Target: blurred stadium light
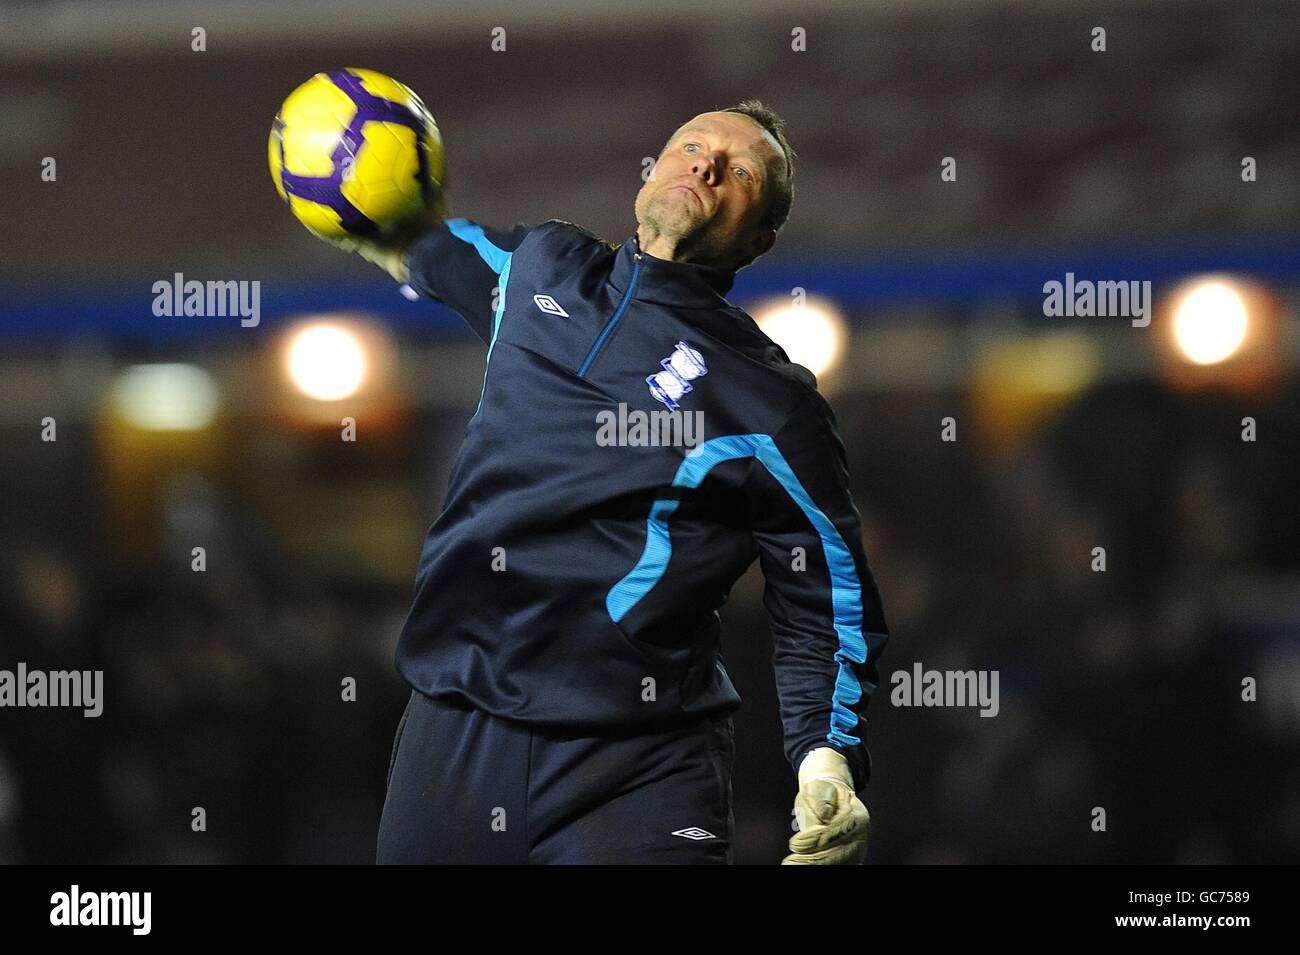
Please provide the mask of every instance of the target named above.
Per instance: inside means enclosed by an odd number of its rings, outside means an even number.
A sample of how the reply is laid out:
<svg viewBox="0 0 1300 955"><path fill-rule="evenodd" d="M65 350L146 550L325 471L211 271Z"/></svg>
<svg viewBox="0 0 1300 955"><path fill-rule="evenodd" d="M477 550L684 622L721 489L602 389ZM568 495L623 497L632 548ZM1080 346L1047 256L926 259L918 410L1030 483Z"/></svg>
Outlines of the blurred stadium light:
<svg viewBox="0 0 1300 955"><path fill-rule="evenodd" d="M292 384L309 397L321 401L334 401L350 397L360 389L368 372L368 357L359 338L346 327L332 322L319 321L307 323L290 331L286 348L286 366Z"/></svg>
<svg viewBox="0 0 1300 955"><path fill-rule="evenodd" d="M130 366L122 371L112 388L113 406L124 422L144 430L165 431L185 431L200 430L211 424L219 408L219 393L211 375L206 370L191 364L175 363Z"/></svg>
<svg viewBox="0 0 1300 955"><path fill-rule="evenodd" d="M1173 332L1177 345L1187 360L1199 365L1217 364L1233 356L1245 341L1249 320L1245 299L1235 284L1227 280L1212 279L1197 281L1179 296L1174 307Z"/></svg>
<svg viewBox="0 0 1300 955"><path fill-rule="evenodd" d="M808 368L826 388L843 359L846 341L845 321L839 308L828 299L812 296L794 305L789 299L773 299L755 305L750 313L760 328L784 349L792 361Z"/></svg>
<svg viewBox="0 0 1300 955"><path fill-rule="evenodd" d="M339 424L340 415L369 417L371 422L389 417L404 400L394 389L396 353L388 327L369 314L340 312L290 318L284 331L274 339L269 353L278 366L277 381L267 384L278 397L280 411L289 418L306 422Z"/></svg>
<svg viewBox="0 0 1300 955"><path fill-rule="evenodd" d="M1168 289L1157 312L1155 344L1166 380L1180 388L1222 388L1249 391L1275 386L1285 371L1294 371L1300 364L1297 355L1300 331L1295 322L1294 306L1284 313L1277 295L1264 283L1254 278L1226 272L1192 276Z"/></svg>

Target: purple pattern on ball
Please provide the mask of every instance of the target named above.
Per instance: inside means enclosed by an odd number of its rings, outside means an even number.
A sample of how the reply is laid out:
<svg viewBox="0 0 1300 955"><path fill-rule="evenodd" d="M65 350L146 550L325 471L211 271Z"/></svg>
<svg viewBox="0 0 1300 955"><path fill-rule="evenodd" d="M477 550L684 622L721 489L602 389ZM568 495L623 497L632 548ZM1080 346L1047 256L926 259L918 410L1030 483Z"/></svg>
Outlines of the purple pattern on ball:
<svg viewBox="0 0 1300 955"><path fill-rule="evenodd" d="M304 176L287 172L283 136L279 138L282 186L287 194L328 207L338 214L343 228L350 233L362 236L378 233L378 225L367 217L341 194L345 159L355 158L364 141L363 128L366 122L378 121L393 123L412 129L416 134L418 176L422 197L427 204L430 197L431 184L427 146L423 137L426 127L422 119L405 106L372 94L365 89L359 76L348 71L331 71L326 74L332 82L350 98L357 108L331 156L333 168L328 176ZM284 122L277 117L275 129L281 130Z"/></svg>

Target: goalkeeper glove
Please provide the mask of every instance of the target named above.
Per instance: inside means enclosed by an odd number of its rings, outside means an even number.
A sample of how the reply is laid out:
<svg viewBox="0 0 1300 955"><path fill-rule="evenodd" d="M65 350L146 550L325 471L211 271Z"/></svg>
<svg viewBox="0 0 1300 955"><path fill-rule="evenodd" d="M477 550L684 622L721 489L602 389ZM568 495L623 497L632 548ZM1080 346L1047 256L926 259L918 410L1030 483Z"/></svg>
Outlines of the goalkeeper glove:
<svg viewBox="0 0 1300 955"><path fill-rule="evenodd" d="M799 791L793 809L799 829L789 840L790 853L782 861L782 865L861 865L865 857L870 820L869 812L855 794L852 776L846 757L831 747L819 747L810 751L798 768Z"/></svg>
<svg viewBox="0 0 1300 955"><path fill-rule="evenodd" d="M445 190L439 190L433 200L419 217L388 234L372 237L346 236L326 240L337 247L353 253L378 266L399 282L405 284L409 282L410 276L406 261L406 253L410 245L426 231L446 220L447 204Z"/></svg>

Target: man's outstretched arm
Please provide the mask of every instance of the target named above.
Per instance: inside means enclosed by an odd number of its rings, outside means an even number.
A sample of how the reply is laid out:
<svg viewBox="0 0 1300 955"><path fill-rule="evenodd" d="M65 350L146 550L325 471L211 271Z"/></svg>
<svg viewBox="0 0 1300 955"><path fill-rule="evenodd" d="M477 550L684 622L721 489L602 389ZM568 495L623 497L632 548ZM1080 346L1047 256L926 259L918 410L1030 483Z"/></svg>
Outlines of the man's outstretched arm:
<svg viewBox="0 0 1300 955"><path fill-rule="evenodd" d="M403 257L407 284L424 296L443 303L456 310L484 343L492 340L497 303L502 299L497 290L507 282L510 257L534 226L519 224L507 229L484 226L464 218L453 218L432 227L408 246Z"/></svg>
<svg viewBox="0 0 1300 955"><path fill-rule="evenodd" d="M444 303L459 313L479 338L486 342L491 340L497 300L496 290L506 277L505 272L509 258L533 227L522 223L506 229L484 226L465 218L443 219L443 206L432 210L419 224L396 236L384 239L345 238L333 243L377 265L397 281L410 286L423 296Z"/></svg>
<svg viewBox="0 0 1300 955"><path fill-rule="evenodd" d="M860 517L850 494L846 455L832 410L819 393L810 390L792 411L765 453L760 449L752 470L753 532L766 582L764 597L774 636L774 664L787 757L799 776L800 793L794 810L801 829L791 840L790 863L860 862L865 852L867 815L855 793L863 790L871 772L865 737L865 708L879 681L876 663L888 639L882 604L862 546Z"/></svg>

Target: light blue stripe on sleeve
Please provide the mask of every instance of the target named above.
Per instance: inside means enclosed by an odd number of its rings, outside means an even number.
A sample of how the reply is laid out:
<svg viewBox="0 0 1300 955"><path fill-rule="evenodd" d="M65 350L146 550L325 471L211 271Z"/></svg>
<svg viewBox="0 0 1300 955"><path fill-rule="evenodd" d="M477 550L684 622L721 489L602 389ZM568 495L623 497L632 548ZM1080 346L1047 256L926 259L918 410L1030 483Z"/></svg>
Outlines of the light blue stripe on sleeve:
<svg viewBox="0 0 1300 955"><path fill-rule="evenodd" d="M482 227L464 218L446 220L446 224L452 235L474 247L482 259L496 274L501 275L509 261L511 254L492 243L486 236Z"/></svg>
<svg viewBox="0 0 1300 955"><path fill-rule="evenodd" d="M508 283L512 254L498 247L487 238L482 227L464 218L449 219L445 223L453 236L473 246L483 260L498 276L498 298L493 320L493 326L485 366L479 401L475 411L476 416L481 406L486 386L487 368L490 364L493 348L496 342L505 305L505 291Z"/></svg>
<svg viewBox="0 0 1300 955"><path fill-rule="evenodd" d="M816 505L768 434L749 434L715 438L694 449L681 463L672 483L674 487L697 488L714 466L731 459L755 457L799 506L820 537L829 572L832 594L833 624L840 645L834 657L839 666L832 701L831 724L827 739L848 748L860 744L860 739L849 734L859 720L850 708L860 700L861 690L850 664L866 662L867 647L863 634L861 588L852 554L831 520ZM611 619L617 624L664 576L673 550L667 521L680 505L676 498L660 498L653 503L647 523L646 547L634 568L607 593L606 606Z"/></svg>
<svg viewBox="0 0 1300 955"><path fill-rule="evenodd" d="M475 411L477 416L485 392L487 372L491 360L492 352L496 342L506 302L506 289L509 279L512 257L507 253L502 269L499 273L498 294L498 301L493 320L493 329L486 357L483 383L481 387L480 398Z"/></svg>

